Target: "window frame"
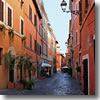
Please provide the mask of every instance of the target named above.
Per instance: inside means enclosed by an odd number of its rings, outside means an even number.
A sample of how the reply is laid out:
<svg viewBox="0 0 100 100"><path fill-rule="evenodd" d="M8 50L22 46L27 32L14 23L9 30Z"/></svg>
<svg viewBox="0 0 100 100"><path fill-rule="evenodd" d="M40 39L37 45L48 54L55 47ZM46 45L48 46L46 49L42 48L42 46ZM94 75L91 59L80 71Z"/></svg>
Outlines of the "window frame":
<svg viewBox="0 0 100 100"><path fill-rule="evenodd" d="M20 16L20 34L22 35L24 35L24 20L22 16ZM21 32L21 21L23 21L23 34Z"/></svg>

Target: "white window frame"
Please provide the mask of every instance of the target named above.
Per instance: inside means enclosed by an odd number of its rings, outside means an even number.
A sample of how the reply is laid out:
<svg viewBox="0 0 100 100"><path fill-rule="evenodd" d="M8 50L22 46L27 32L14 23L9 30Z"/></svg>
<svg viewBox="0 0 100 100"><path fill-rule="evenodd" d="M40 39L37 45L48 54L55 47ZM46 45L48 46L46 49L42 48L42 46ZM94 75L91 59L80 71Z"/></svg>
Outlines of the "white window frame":
<svg viewBox="0 0 100 100"><path fill-rule="evenodd" d="M12 26L11 27L13 27L13 9L7 2L6 5L6 24L10 27L9 25L8 24L8 8L10 8L12 12Z"/></svg>
<svg viewBox="0 0 100 100"><path fill-rule="evenodd" d="M23 22L23 36L24 34L24 19L21 15L20 17L20 33L22 36L21 31L21 19Z"/></svg>

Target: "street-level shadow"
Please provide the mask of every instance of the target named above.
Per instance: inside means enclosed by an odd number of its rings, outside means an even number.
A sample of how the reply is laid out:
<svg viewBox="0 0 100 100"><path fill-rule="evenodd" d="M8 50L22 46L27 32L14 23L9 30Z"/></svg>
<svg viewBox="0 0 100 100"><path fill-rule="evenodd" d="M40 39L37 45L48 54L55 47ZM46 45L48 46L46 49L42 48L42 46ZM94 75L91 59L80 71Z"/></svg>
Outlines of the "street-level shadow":
<svg viewBox="0 0 100 100"><path fill-rule="evenodd" d="M95 88L96 86L95 90L95 94L96 92L95 96L91 96L79 95L73 95L59 96L46 96L48 95L41 96L37 95L39 96L29 95L30 96L26 95L12 95L4 96L4 100L12 100L17 99L15 100L21 99L26 100L33 99L31 100L36 99L47 99L45 100L50 99L78 99L76 100L80 99L78 100L83 99L89 99L87 100L92 99L97 99L99 96L99 62L98 64L99 60L99 35L100 29L99 31L100 26L99 28L100 24L99 26L100 19L99 21L100 15L100 10L99 12L100 6L99 4L96 4L95 9L95 20L96 18L95 23L96 38L96 44L95 44L96 46L96 50L95 54L96 52L95 56L96 54L95 63L95 79L96 77L95 82Z"/></svg>

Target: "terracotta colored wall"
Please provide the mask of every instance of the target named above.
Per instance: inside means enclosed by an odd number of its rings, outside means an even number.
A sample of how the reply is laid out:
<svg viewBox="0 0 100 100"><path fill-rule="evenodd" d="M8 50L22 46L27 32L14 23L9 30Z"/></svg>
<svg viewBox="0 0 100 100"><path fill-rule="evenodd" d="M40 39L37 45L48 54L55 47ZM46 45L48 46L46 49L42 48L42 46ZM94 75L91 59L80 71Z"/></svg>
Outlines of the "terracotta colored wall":
<svg viewBox="0 0 100 100"><path fill-rule="evenodd" d="M36 12L35 6L32 0L30 0L30 2L27 0L26 0L24 4L24 10L25 16L24 14L25 26L25 36L27 37L26 40L26 46L25 53L30 54L28 55L33 56L33 61L36 65L38 59L39 62L40 60L40 55L35 53L35 49L34 46L35 48L34 44L34 40L37 40L37 42L40 46L41 44L41 37L39 31L40 20L38 16L37 11ZM36 15L37 16L38 30L36 30L36 29L34 21L34 15ZM32 21L30 21L29 16L29 5L31 7L32 11ZM32 50L30 47L30 33L32 36ZM34 73L33 76L34 78ZM28 74L27 77L29 76Z"/></svg>
<svg viewBox="0 0 100 100"><path fill-rule="evenodd" d="M1 30L0 33L0 48L3 48L3 52L2 52L3 54L7 52L9 51L7 50L11 47L14 47L16 54L17 55L22 54L24 48L22 42L20 34L20 16L23 16L23 11L22 13L23 9L23 7L21 10L20 5L20 4L19 0L17 0L13 2L13 0L5 0L5 22L7 25L6 14L6 4L9 4L13 9L13 27L14 31L18 32L18 36L17 34L14 35L14 39L12 42L11 37L10 39L8 32L8 28L5 32L5 36ZM8 79L8 70L4 67L3 63L0 67L0 89L8 88L7 87Z"/></svg>
<svg viewBox="0 0 100 100"><path fill-rule="evenodd" d="M60 69L61 67L61 54L57 54L56 56L57 60L57 69Z"/></svg>
<svg viewBox="0 0 100 100"><path fill-rule="evenodd" d="M77 65L76 67L76 63L77 61L79 66L79 54L80 40L80 32L79 19L79 14L77 17L75 14L74 19L75 17L74 22L74 77L77 78L77 74L76 69ZM79 8L79 2L78 4L79 0L74 0L74 5L75 3L74 8L75 10L76 8L76 3L78 6L78 10ZM76 39L76 31L78 35L77 37L77 40ZM77 41L77 43L75 42Z"/></svg>
<svg viewBox="0 0 100 100"><path fill-rule="evenodd" d="M82 39L81 37L82 41L81 39L82 45L82 56L81 61L82 59L81 64L83 61L83 56L87 55L88 53L89 59L89 63L88 61L89 65L89 70L88 68L89 72L89 94L93 95L94 93L95 95L95 69L94 54L94 44L93 37L95 34L95 4L93 7L92 3L92 1L89 6L89 8L87 14L84 13L83 15L85 15L84 19L85 19L87 15L87 18L84 22L83 27L81 31L82 37L81 35ZM82 89L85 88L83 86L84 84L83 79L84 81L83 76L83 65L82 63L81 71L81 75Z"/></svg>

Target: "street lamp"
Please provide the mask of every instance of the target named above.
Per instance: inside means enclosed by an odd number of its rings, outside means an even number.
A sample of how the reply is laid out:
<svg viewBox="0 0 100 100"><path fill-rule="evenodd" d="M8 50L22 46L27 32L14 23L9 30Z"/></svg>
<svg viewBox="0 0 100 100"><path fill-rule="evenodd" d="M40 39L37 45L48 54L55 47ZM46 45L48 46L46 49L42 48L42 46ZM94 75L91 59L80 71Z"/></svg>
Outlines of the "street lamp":
<svg viewBox="0 0 100 100"><path fill-rule="evenodd" d="M66 11L66 8L67 4L65 0L63 0L60 5L63 11L64 12L71 13L77 15L79 14L79 10Z"/></svg>
<svg viewBox="0 0 100 100"><path fill-rule="evenodd" d="M66 8L67 4L65 0L63 0L61 4L61 7L64 13L66 10Z"/></svg>

